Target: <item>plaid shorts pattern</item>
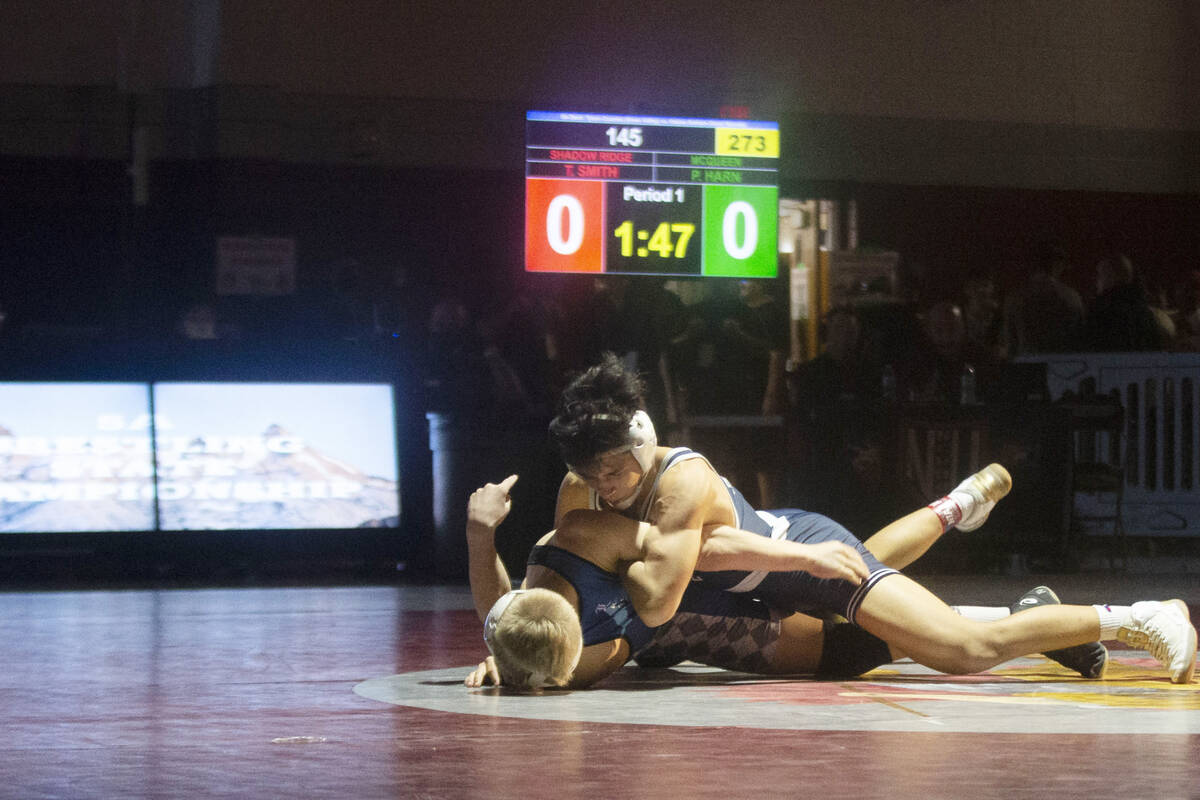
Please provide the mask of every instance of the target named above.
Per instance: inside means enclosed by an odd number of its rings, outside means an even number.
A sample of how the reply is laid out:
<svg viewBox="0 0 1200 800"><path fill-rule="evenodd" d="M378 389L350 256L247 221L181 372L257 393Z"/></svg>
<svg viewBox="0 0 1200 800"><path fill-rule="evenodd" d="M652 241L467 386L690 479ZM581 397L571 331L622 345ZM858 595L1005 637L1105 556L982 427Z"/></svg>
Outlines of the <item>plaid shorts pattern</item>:
<svg viewBox="0 0 1200 800"><path fill-rule="evenodd" d="M672 620L656 629L654 636L650 643L636 654L635 659L639 666L655 668L671 666L685 660L689 660L727 670L752 673L766 672L781 632L781 621L774 615L769 618L715 616L688 612L679 612Z"/></svg>

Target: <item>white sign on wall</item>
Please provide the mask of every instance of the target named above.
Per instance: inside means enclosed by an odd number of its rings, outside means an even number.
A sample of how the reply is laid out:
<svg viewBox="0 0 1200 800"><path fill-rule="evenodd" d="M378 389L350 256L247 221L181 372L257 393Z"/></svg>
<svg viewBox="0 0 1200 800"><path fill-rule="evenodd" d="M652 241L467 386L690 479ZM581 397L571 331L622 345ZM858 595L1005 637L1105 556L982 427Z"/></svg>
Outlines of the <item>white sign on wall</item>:
<svg viewBox="0 0 1200 800"><path fill-rule="evenodd" d="M834 251L829 253L829 281L832 304L836 305L891 298L897 292L899 253L890 251Z"/></svg>

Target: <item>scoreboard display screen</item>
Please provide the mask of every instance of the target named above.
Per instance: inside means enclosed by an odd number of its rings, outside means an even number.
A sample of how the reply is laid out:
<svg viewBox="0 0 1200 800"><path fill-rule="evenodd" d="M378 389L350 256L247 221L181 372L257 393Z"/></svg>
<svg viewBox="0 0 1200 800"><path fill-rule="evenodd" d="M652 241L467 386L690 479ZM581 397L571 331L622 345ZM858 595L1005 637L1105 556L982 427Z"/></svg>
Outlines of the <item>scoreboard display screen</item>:
<svg viewBox="0 0 1200 800"><path fill-rule="evenodd" d="M779 133L777 122L530 111L526 114L526 271L757 278L775 277L777 266L778 182Z"/></svg>

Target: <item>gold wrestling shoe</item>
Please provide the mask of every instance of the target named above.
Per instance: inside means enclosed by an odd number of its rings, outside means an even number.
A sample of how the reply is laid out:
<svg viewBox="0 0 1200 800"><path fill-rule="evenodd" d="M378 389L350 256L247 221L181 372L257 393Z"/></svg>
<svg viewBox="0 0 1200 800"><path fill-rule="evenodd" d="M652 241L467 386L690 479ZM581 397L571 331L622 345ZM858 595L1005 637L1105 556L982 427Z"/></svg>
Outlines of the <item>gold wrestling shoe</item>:
<svg viewBox="0 0 1200 800"><path fill-rule="evenodd" d="M1133 647L1147 650L1167 668L1173 683L1183 684L1191 682L1194 676L1197 656L1197 632L1190 622L1188 607L1183 601L1177 599L1163 602L1144 601L1133 604L1130 623L1118 630L1117 639Z"/></svg>
<svg viewBox="0 0 1200 800"><path fill-rule="evenodd" d="M964 517L954 526L965 532L973 531L983 525L997 501L1007 495L1012 487L1012 479L1007 470L998 463L993 463L966 479L951 493L951 497L959 493L968 495L971 499L967 504L970 508L964 508Z"/></svg>

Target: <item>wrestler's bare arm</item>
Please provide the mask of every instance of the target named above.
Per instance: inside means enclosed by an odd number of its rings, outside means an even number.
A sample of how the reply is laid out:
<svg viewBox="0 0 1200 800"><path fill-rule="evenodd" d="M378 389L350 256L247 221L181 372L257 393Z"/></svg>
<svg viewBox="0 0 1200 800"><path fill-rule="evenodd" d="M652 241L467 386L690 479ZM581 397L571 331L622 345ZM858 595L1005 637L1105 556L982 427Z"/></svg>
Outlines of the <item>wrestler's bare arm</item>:
<svg viewBox="0 0 1200 800"><path fill-rule="evenodd" d="M627 538L602 521L609 518L618 529L624 518L605 512L595 512L591 523L575 529L582 533L575 542L601 544L620 549L618 558L631 561L622 578L639 615L649 624L661 624L672 616L693 569L730 570L806 571L819 577L842 578L858 583L868 575L865 563L854 549L836 542L809 545L773 540L720 523L727 514L717 507L716 499L723 485L707 463L698 460L679 463L664 475L651 514L654 524L643 533L632 559L628 553ZM560 486L556 510L556 523L561 531L569 513L588 508L588 485L569 472ZM696 525L705 526L696 562L692 555ZM599 560L600 553L589 554L590 559Z"/></svg>
<svg viewBox="0 0 1200 800"><path fill-rule="evenodd" d="M611 674L628 662L630 655L628 643L623 638L584 647L580 659L567 686L573 689L588 687Z"/></svg>
<svg viewBox="0 0 1200 800"><path fill-rule="evenodd" d="M466 532L468 545L468 577L477 614L482 623L496 601L511 588L510 578L495 548L494 538L496 529L511 510L509 491L518 478L515 474L496 484L489 483L478 489L472 494L468 503Z"/></svg>
<svg viewBox="0 0 1200 800"><path fill-rule="evenodd" d="M832 578L848 580L857 584L868 577L869 571L860 554L843 542L831 541L810 545L779 539L773 539L726 525L716 525L704 527L700 554L695 569L707 571L737 570L744 571L803 571L820 578Z"/></svg>
<svg viewBox="0 0 1200 800"><path fill-rule="evenodd" d="M641 560L631 563L626 571L624 583L639 615L648 626L661 625L673 617L694 570L700 549L702 529L715 501L714 485L706 473L711 472L705 463L698 461L679 464L663 475L649 517L650 524L643 529L640 544Z"/></svg>

